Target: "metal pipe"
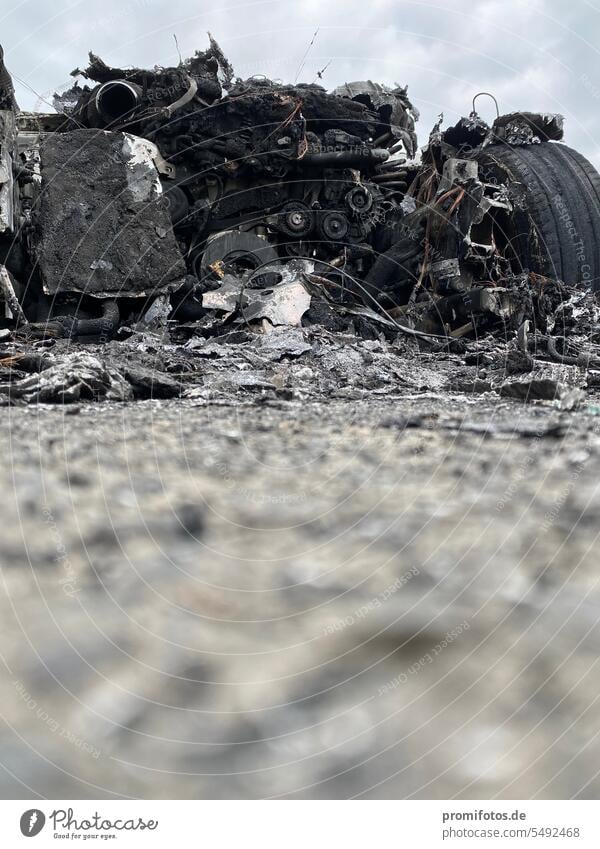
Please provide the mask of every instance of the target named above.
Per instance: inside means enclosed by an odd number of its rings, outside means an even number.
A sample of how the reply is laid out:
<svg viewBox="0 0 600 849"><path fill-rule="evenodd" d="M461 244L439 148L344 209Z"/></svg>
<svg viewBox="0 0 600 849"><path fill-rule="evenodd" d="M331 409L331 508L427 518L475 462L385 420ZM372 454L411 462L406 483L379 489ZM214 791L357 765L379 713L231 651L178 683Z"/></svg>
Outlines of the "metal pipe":
<svg viewBox="0 0 600 849"><path fill-rule="evenodd" d="M400 170L396 172L392 172L385 174L377 174L370 178L373 183L383 184L393 182L403 181L407 176L408 171L404 170Z"/></svg>
<svg viewBox="0 0 600 849"><path fill-rule="evenodd" d="M393 138L391 131L387 131L374 140L373 144L376 148L380 147L387 142Z"/></svg>
<svg viewBox="0 0 600 849"><path fill-rule="evenodd" d="M9 308L18 324L24 325L29 324L20 303L16 296L9 272L4 265L0 265L0 289Z"/></svg>
<svg viewBox="0 0 600 849"><path fill-rule="evenodd" d="M296 163L303 166L317 166L321 168L344 168L360 166L367 164L377 164L386 161L390 155L388 150L376 148L372 149L368 148L357 149L342 151L328 151L306 155Z"/></svg>
<svg viewBox="0 0 600 849"><path fill-rule="evenodd" d="M105 83L96 88L91 97L90 104L92 116L100 119L103 124L109 126L125 118L129 118L140 103L142 92L141 87L126 80L113 80Z"/></svg>

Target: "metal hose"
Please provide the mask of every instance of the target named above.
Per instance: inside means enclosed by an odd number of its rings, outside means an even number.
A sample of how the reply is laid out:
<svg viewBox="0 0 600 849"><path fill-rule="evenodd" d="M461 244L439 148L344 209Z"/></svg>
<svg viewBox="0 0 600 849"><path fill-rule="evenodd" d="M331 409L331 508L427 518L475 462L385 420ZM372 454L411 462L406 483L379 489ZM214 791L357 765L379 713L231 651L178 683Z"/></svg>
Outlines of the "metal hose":
<svg viewBox="0 0 600 849"><path fill-rule="evenodd" d="M585 369L590 368L598 370L600 367L600 360L596 358L590 353L584 352L580 352L577 357L560 354L557 349L556 340L550 336L547 339L547 347L549 355L556 361L563 364L578 366Z"/></svg>
<svg viewBox="0 0 600 849"><path fill-rule="evenodd" d="M306 154L302 159L296 162L301 167L338 168L364 167L368 165L376 165L384 162L389 158L390 152L385 149L356 148L351 150L327 151Z"/></svg>
<svg viewBox="0 0 600 849"><path fill-rule="evenodd" d="M102 301L102 317L94 319L79 319L75 316L68 315L60 316L54 316L45 322L29 324L26 329L29 337L35 338L39 337L72 338L83 336L98 336L100 342L108 341L118 326L120 319L120 311L116 299Z"/></svg>
<svg viewBox="0 0 600 849"><path fill-rule="evenodd" d="M76 336L100 335L101 341L107 341L112 335L119 323L120 319L120 312L118 304L116 300L105 300L102 304L102 314L101 318L95 319L81 319L76 322Z"/></svg>

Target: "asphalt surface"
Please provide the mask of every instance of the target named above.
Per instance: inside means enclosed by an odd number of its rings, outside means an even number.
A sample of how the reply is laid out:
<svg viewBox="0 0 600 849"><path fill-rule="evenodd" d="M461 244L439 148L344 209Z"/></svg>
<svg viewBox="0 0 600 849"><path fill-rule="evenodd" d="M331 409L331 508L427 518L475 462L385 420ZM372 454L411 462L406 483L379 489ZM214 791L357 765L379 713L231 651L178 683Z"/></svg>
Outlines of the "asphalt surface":
<svg viewBox="0 0 600 849"><path fill-rule="evenodd" d="M299 360L277 363L266 388L252 379L235 392L190 388L182 399L5 407L1 423L3 515L0 608L1 679L0 788L1 797L94 798L447 798L596 798L600 790L600 712L596 681L600 649L598 565L600 418L593 398L569 413L556 402L528 404L496 396L450 393L413 376L365 389L363 368L324 393Z"/></svg>

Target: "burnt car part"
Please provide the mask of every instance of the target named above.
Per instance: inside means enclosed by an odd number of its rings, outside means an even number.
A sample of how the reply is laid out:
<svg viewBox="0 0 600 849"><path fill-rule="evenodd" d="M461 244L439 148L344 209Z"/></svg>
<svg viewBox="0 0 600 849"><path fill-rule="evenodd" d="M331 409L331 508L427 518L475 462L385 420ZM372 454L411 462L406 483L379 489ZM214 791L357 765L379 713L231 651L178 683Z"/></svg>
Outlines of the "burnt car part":
<svg viewBox="0 0 600 849"><path fill-rule="evenodd" d="M98 298L138 298L167 293L177 289L186 273L162 197L162 185L153 161L153 151L144 140L126 133L77 130L46 135L39 146L41 189L36 205L35 224L30 236L32 253L35 257L44 292L49 295L65 292L77 292Z"/></svg>
<svg viewBox="0 0 600 849"><path fill-rule="evenodd" d="M119 121L131 117L141 101L142 90L140 86L125 80L117 80L107 82L97 87L90 98L88 104L88 112L92 125L109 127Z"/></svg>
<svg viewBox="0 0 600 849"><path fill-rule="evenodd" d="M399 222L392 244L377 258L364 279L369 292L389 314L409 327L450 337L472 336L498 327L516 331L524 321L535 318L543 325L547 311L557 307L560 299L553 280L598 290L600 265L598 230L600 226L600 177L588 161L559 141L563 134L562 116L524 112L497 117L491 128L474 113L443 132L439 124L434 127L421 164L404 195L403 207L412 199L413 209Z"/></svg>
<svg viewBox="0 0 600 849"><path fill-rule="evenodd" d="M11 318L14 317L19 325L27 325L27 319L24 313L15 291L15 285L10 274L5 266L0 265L0 291L5 302L7 312L9 312Z"/></svg>
<svg viewBox="0 0 600 849"><path fill-rule="evenodd" d="M596 291L600 289L600 175L587 159L566 145L549 142L543 142L537 145L512 147L505 145L495 145L485 148L476 156L483 178L523 185L525 192L525 207L517 210L512 218L514 232L510 233L511 247L521 267L574 284L583 283Z"/></svg>
<svg viewBox="0 0 600 849"><path fill-rule="evenodd" d="M153 143L127 133L68 129L52 132L35 132L30 123L17 134L14 112L0 112L0 259L6 270L21 307L20 314L15 308L6 285L2 285L5 319L23 326L25 317L31 323L26 331L32 336L43 331L50 336L96 335L108 340L121 319L147 308L154 300L177 290L185 280L186 267L174 234L160 179L161 159Z"/></svg>
<svg viewBox="0 0 600 849"><path fill-rule="evenodd" d="M104 300L100 302L101 315L96 318L78 318L78 313L69 315L54 315L44 322L34 323L26 323L21 334L30 339L52 337L65 338L92 337L101 341L108 341L118 327L120 319L120 309L116 299Z"/></svg>
<svg viewBox="0 0 600 849"><path fill-rule="evenodd" d="M17 167L17 133L14 113L10 110L0 110L0 237L4 234L14 234L16 224L18 220L18 193L15 181L15 174Z"/></svg>
<svg viewBox="0 0 600 849"><path fill-rule="evenodd" d="M385 223L393 227L402 216L397 207L398 193L406 188L406 171L400 173L397 166L416 155L415 121L418 115L403 88L391 89L371 82L349 83L330 94L319 85L283 85L260 77L233 81L233 72L213 38L209 49L176 67L148 70L111 68L91 53L89 67L78 73L98 85L94 88L76 86L62 96L60 104L71 117L90 128L126 129L153 141L172 170L163 179L164 194L179 243L186 260L188 274L196 276L199 292L218 282L220 272L229 265L242 270L254 269L259 258L268 263L302 256L332 263L345 253L344 264L350 275L363 276L373 261L377 227Z"/></svg>
<svg viewBox="0 0 600 849"><path fill-rule="evenodd" d="M0 44L0 110L14 110L18 107L15 99L14 88L12 78L4 63L4 50Z"/></svg>
<svg viewBox="0 0 600 849"><path fill-rule="evenodd" d="M286 269L311 268L301 274L338 315L375 321L387 331L422 337L458 337L508 325L515 329L557 301L550 277L599 288L600 178L586 160L559 142L563 132L561 116L526 112L497 116L491 127L474 112L443 131L439 122L420 155L414 126L418 116L403 87L390 88L368 81L346 83L330 93L319 85L286 85L263 78L238 79L212 36L209 49L171 68L113 68L91 53L88 68L72 72L85 80L54 99L59 116L18 115L14 106L0 112L0 260L7 270L4 289L6 322L24 322L9 302L16 296L32 334L109 337L120 320L204 322L204 327L232 322L279 321L290 287L274 281ZM294 290L304 322L319 312L305 307L304 290Z"/></svg>

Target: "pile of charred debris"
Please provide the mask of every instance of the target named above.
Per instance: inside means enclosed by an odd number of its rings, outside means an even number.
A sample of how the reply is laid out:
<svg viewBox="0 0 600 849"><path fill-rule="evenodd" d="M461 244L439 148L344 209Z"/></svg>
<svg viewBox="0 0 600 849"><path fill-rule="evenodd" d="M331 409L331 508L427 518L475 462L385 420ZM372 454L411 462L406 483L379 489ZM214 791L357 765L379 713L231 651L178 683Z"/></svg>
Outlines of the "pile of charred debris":
<svg viewBox="0 0 600 849"><path fill-rule="evenodd" d="M404 88L365 82L348 83L330 92L320 85L287 85L260 77L240 80L212 36L209 49L173 68L111 68L93 53L71 89L55 96L55 114L26 113L18 109L11 78L0 58L0 401L10 403L203 395L208 399L240 390L265 393L391 391L395 385L466 392L493 392L530 400L545 398L575 405L600 378L599 315L595 292L600 285L600 178L585 159L562 143L561 116L520 112L499 117L489 127L475 111L448 130L436 125L424 150L418 150L415 123L419 117ZM274 376L273 362L289 364Z"/></svg>

